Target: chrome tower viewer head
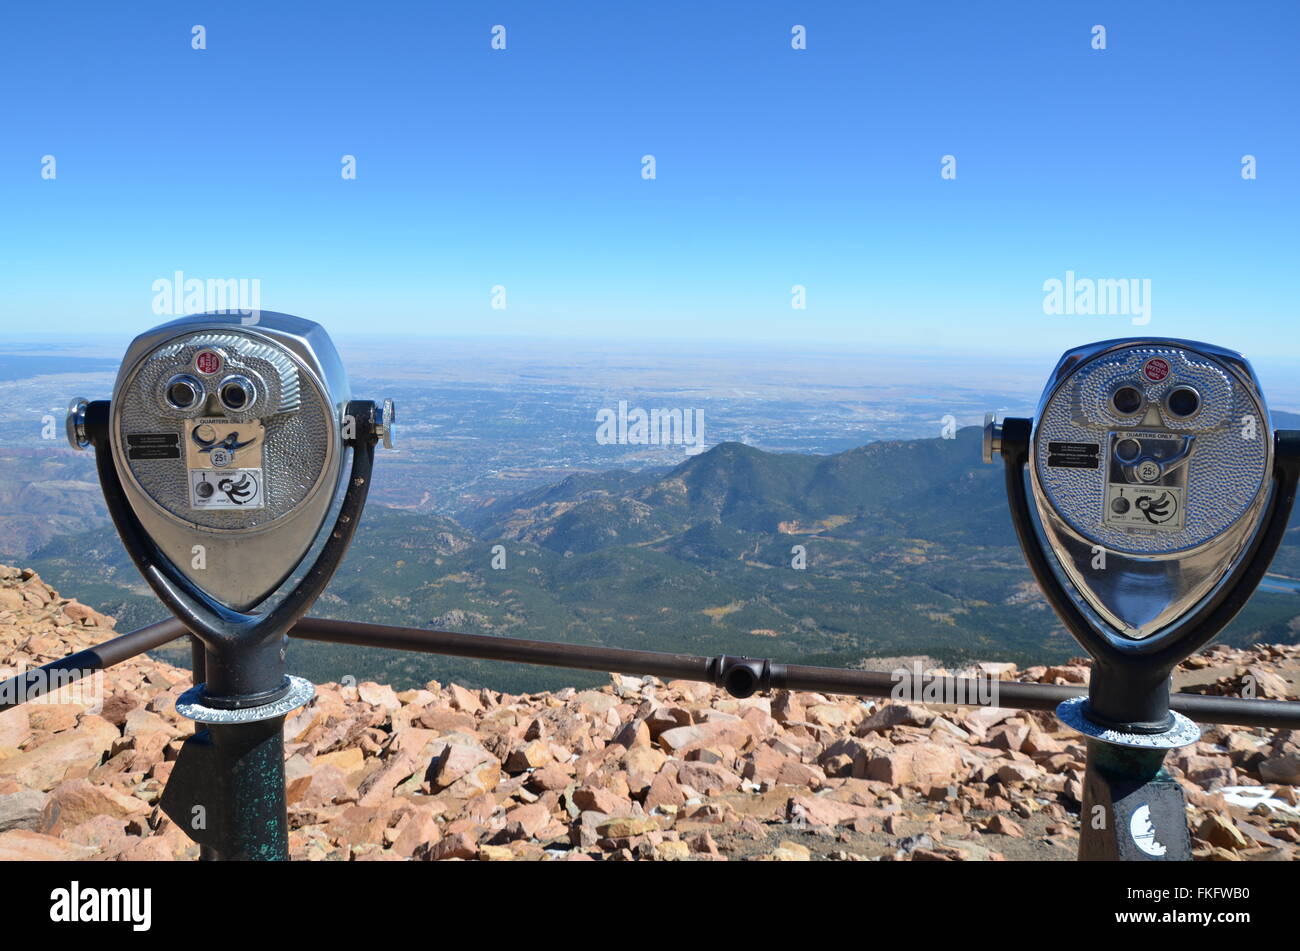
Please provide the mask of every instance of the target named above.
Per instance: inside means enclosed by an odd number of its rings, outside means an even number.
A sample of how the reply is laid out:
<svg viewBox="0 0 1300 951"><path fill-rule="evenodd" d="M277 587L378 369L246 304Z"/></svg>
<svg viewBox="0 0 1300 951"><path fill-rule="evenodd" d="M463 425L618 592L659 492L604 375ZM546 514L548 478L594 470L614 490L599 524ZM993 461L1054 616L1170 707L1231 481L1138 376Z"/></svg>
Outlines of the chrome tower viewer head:
<svg viewBox="0 0 1300 951"><path fill-rule="evenodd" d="M283 314L262 312L255 320L233 313L200 314L171 321L139 335L127 349L110 401L73 400L68 417L68 438L78 449L93 445L107 506L128 553L154 592L207 648L205 698L234 707L264 701L285 687L282 647L288 629L321 593L347 550L368 493L375 445L391 443L393 404L353 400L338 354L324 330L314 322ZM312 565L283 597L257 614L246 613L273 595L301 563L318 537L325 539ZM339 510L332 531L321 531L337 501Z"/></svg>
<svg viewBox="0 0 1300 951"><path fill-rule="evenodd" d="M127 502L147 535L177 571L219 603L243 612L265 600L299 564L320 530L341 486L350 389L340 358L324 329L311 321L279 313L262 313L254 323L234 314L202 314L171 321L139 335L128 348L115 383L108 423L112 459ZM75 401L69 413L69 437L75 446L85 446L85 401Z"/></svg>
<svg viewBox="0 0 1300 951"><path fill-rule="evenodd" d="M1255 375L1243 357L1215 346L1176 340L1118 340L1072 349L1062 357L1041 398L1029 459L1032 491L1039 522L1058 564L1091 609L1125 637L1141 640L1178 621L1231 571L1259 527L1270 484L1273 461L1273 439L1267 410Z"/></svg>
<svg viewBox="0 0 1300 951"><path fill-rule="evenodd" d="M985 420L985 460L1001 455L1013 524L1031 570L1052 607L1095 661L1082 721L1100 730L1177 745L1195 738L1195 727L1171 716L1168 702L1170 670L1230 623L1257 586L1283 537L1300 480L1300 432L1273 430L1257 378L1242 355L1214 346L1177 339L1138 338L1106 341L1070 350L1061 358L1044 391L1036 419Z"/></svg>

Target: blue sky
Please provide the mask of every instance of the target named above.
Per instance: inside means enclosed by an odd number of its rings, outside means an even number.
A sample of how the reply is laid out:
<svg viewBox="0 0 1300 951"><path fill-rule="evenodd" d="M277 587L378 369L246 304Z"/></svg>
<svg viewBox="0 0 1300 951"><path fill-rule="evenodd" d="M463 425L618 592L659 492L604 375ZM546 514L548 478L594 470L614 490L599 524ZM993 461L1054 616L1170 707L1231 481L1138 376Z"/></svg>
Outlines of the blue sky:
<svg viewBox="0 0 1300 951"><path fill-rule="evenodd" d="M469 333L762 341L1052 351L1092 339L1143 333L1200 338L1271 357L1298 357L1300 5L1279 3L391 3L181 3L9 5L0 16L0 331L133 331L154 324L152 282L173 276L259 279L262 308L308 315L339 333ZM1151 323L1136 328L1127 316L1045 315L1043 282L1071 271L1079 277L1151 280ZM807 50L791 50L792 25L807 27ZM1241 179L1244 154L1257 156L1258 179ZM807 287L807 310L790 308L794 284ZM340 177L342 155L356 155L357 179ZM205 26L207 50L191 50L192 25ZM490 49L493 25L506 26L506 50ZM941 179L941 156L955 155L957 178ZM1094 24L1106 26L1106 50L1090 48ZM506 287L506 310L490 308L492 286ZM40 160L55 155L58 177L43 181ZM657 178L641 178L642 155L655 155Z"/></svg>

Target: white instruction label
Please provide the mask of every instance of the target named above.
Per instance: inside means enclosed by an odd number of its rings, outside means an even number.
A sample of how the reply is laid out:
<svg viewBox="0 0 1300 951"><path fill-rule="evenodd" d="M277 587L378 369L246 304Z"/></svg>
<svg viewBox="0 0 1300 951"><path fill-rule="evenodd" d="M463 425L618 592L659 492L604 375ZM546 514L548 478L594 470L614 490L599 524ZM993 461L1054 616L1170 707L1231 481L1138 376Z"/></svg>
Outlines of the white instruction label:
<svg viewBox="0 0 1300 951"><path fill-rule="evenodd" d="M262 468L238 469L205 469L189 470L191 508L196 509L214 510L259 509L264 508L264 478Z"/></svg>
<svg viewBox="0 0 1300 951"><path fill-rule="evenodd" d="M1178 531L1184 528L1184 497L1185 489L1179 486L1143 486L1107 484L1105 524L1126 528L1143 528L1168 531Z"/></svg>

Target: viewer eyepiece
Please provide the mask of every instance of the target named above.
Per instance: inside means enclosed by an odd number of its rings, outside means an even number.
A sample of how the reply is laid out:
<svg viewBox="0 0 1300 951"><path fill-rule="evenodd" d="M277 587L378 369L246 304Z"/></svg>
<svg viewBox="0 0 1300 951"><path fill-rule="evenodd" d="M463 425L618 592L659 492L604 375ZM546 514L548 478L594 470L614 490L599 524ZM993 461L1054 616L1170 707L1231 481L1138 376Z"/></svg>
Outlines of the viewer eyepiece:
<svg viewBox="0 0 1300 951"><path fill-rule="evenodd" d="M254 384L247 378L243 376L230 376L222 382L218 391L221 404L225 409L235 412L241 412L248 408L256 399L256 390Z"/></svg>
<svg viewBox="0 0 1300 951"><path fill-rule="evenodd" d="M165 386L165 398L168 405L172 408L179 411L186 411L194 408L204 401L206 394L203 384L190 374L176 374L169 379Z"/></svg>
<svg viewBox="0 0 1300 951"><path fill-rule="evenodd" d="M1199 411L1201 402L1199 393L1193 388L1186 386L1179 386L1171 390L1165 400L1165 406L1170 415L1180 420L1192 417Z"/></svg>
<svg viewBox="0 0 1300 951"><path fill-rule="evenodd" d="M1115 410L1120 416L1127 417L1136 415L1143 406L1144 398L1140 390L1130 385L1124 385L1115 390L1111 398L1111 403Z"/></svg>

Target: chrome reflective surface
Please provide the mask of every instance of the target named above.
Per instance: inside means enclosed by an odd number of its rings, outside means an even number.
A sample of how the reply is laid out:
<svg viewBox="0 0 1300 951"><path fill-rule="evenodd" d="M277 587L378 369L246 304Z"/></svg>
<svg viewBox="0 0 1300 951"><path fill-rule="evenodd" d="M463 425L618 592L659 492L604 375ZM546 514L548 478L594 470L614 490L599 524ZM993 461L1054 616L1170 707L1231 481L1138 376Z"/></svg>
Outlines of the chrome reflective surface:
<svg viewBox="0 0 1300 951"><path fill-rule="evenodd" d="M1137 749L1163 749L1168 750L1182 748L1198 742L1202 735L1200 727L1186 716L1176 711L1171 711L1173 722L1170 728L1162 733L1148 734L1128 733L1100 726L1087 718L1086 711L1087 697L1077 697L1062 702L1056 709L1057 716L1064 725L1084 735L1111 744Z"/></svg>
<svg viewBox="0 0 1300 951"><path fill-rule="evenodd" d="M254 323L238 314L200 314L172 321L139 335L127 350L114 387L110 424L114 461L129 503L145 530L177 569L216 600L245 612L267 598L293 571L312 544L340 487L343 474L342 416L351 393L334 344L320 325L290 315L262 312ZM203 401L180 409L166 399L166 384L178 375L195 376L203 385ZM225 406L218 396L221 382L235 377L245 382L250 399L241 407Z"/></svg>
<svg viewBox="0 0 1300 951"><path fill-rule="evenodd" d="M288 675L289 689L284 696L273 702L259 706L230 709L213 707L203 704L205 684L198 684L188 689L177 699L176 710L178 714L194 721L207 724L235 724L256 722L284 716L306 705L315 696L314 684L301 677Z"/></svg>
<svg viewBox="0 0 1300 951"><path fill-rule="evenodd" d="M1270 484L1273 450L1271 425L1256 376L1241 355L1210 345L1181 340L1138 338L1100 342L1065 353L1045 390L1036 416L1030 456L1031 487L1041 530L1061 570L1087 606L1124 637L1142 640L1177 622L1209 594L1239 562L1260 523ZM1170 411L1168 395L1187 388L1197 393L1196 411L1182 415ZM1135 408L1130 399L1115 400L1115 395L1130 387L1140 394Z"/></svg>

